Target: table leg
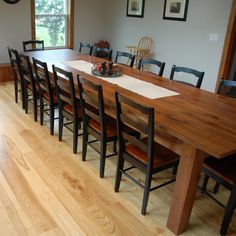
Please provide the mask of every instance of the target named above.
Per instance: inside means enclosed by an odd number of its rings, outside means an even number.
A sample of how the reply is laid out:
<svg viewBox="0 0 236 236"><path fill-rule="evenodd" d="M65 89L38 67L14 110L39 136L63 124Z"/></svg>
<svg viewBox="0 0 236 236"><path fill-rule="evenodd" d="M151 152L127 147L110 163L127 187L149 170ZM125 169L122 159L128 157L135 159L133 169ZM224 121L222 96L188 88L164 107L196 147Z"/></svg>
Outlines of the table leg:
<svg viewBox="0 0 236 236"><path fill-rule="evenodd" d="M191 212L195 198L198 186L201 171L206 154L200 151L194 147L187 144L184 148L183 154L181 155L174 191L172 200L168 219L167 223L167 227L173 232L178 235L185 231L188 225Z"/></svg>

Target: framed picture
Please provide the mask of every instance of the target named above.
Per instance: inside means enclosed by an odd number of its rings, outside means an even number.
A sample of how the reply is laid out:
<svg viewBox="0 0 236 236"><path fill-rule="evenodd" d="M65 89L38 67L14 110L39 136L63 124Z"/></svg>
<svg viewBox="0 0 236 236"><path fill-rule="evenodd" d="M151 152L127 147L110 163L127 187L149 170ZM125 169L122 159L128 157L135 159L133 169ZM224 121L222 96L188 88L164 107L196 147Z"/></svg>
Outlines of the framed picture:
<svg viewBox="0 0 236 236"><path fill-rule="evenodd" d="M163 19L169 20L186 21L188 5L189 0L165 0L163 16Z"/></svg>
<svg viewBox="0 0 236 236"><path fill-rule="evenodd" d="M144 10L145 0L127 0L127 11L126 16L131 17L138 17L142 18L144 14Z"/></svg>

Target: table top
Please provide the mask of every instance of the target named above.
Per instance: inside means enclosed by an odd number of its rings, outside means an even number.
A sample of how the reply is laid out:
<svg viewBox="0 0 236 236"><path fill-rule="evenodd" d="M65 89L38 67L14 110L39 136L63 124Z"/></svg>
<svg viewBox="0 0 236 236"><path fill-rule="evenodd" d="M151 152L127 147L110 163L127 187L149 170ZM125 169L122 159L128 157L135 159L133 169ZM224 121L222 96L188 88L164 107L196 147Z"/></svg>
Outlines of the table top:
<svg viewBox="0 0 236 236"><path fill-rule="evenodd" d="M92 76L63 64L63 61L82 60L88 61L92 63L97 63L104 59L82 54L68 49L62 49L58 50L51 50L28 52L26 54L48 63L49 70L51 71L51 65L54 64L65 69L73 72L74 78L78 74L85 78L96 82L103 85L103 89L105 100L105 105L108 112L114 115L114 91L118 91L125 95L130 97L143 104L151 106L155 108L155 139L164 145L166 145L162 138L169 139L168 146L181 155L181 150L177 146L182 143L187 143L208 154L220 158L230 154L236 152L236 100L218 95L173 81L159 76L127 67L121 66L124 73L138 79L150 82L157 85L179 93L180 95L154 99L147 98L105 81Z"/></svg>

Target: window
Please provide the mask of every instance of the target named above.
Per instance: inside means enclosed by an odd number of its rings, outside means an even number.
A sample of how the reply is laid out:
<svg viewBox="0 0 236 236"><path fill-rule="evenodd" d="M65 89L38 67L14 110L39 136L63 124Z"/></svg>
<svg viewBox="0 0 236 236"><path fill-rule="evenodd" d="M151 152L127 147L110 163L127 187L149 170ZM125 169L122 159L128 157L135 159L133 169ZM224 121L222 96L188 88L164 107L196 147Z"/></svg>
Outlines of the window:
<svg viewBox="0 0 236 236"><path fill-rule="evenodd" d="M73 21L73 0L32 0L32 38L35 39L44 40L45 47L50 48L57 48L64 47L73 48L73 30L72 28L73 24L72 19Z"/></svg>

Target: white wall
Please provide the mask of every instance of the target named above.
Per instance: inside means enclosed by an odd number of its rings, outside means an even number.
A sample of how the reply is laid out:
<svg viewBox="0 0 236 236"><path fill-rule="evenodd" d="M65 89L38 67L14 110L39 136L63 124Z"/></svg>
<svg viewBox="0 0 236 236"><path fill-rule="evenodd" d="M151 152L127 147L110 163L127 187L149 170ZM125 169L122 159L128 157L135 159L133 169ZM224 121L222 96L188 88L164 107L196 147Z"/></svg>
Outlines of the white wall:
<svg viewBox="0 0 236 236"><path fill-rule="evenodd" d="M75 0L75 8L74 15L75 13L74 28L74 47L77 51L78 50L79 42L83 42L94 43L98 41L98 40L102 40L107 38L107 33L105 25L107 8L105 4L106 4L106 0Z"/></svg>
<svg viewBox="0 0 236 236"><path fill-rule="evenodd" d="M30 0L21 0L19 3L11 5L12 4L6 4L4 1L0 0L0 64L9 62L7 51L7 45L20 51L23 51L22 45L22 41L26 40L31 39L31 7ZM104 9L104 4L100 2L105 2L105 0L75 0L75 6L74 13L75 11L74 32L74 43L75 49L78 49L78 45L80 41L84 41L93 43L101 39L107 39L104 35L105 29L104 24L106 19L104 12L108 9Z"/></svg>
<svg viewBox="0 0 236 236"><path fill-rule="evenodd" d="M162 61L166 62L166 67L164 72L164 76L169 77L170 69L173 64L190 67L201 70L205 72L204 80L202 86L204 90L214 91L224 40L229 15L231 7L232 0L189 0L189 4L187 18L186 22L171 21L162 19L163 15L164 0L146 0L145 5L144 18L136 18L126 17L126 8L127 0L107 0L109 12L107 16L108 20L106 26L108 30L107 37L114 51L119 50L127 50L126 45L137 45L139 40L143 36L150 36L154 41L154 57ZM218 42L209 41L209 33L216 33L220 36Z"/></svg>
<svg viewBox="0 0 236 236"><path fill-rule="evenodd" d="M30 0L22 0L15 4L8 4L3 1L0 1L0 63L8 63L9 59L7 51L7 46L17 49L21 52L23 50L22 45L22 41L26 40L31 38L31 17Z"/></svg>

